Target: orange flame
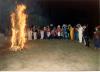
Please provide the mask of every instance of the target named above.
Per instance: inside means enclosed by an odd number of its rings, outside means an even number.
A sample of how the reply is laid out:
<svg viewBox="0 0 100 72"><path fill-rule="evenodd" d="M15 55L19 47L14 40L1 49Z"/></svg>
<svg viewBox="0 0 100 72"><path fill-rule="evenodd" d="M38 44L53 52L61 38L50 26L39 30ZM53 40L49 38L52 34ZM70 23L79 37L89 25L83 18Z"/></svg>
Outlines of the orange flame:
<svg viewBox="0 0 100 72"><path fill-rule="evenodd" d="M15 50L14 51L18 50L23 49L24 46L26 41L25 35L26 35L25 29L26 27L26 20L27 16L24 12L24 11L26 8L26 6L22 4L18 5L17 5L16 9L11 15L11 29L12 33L11 40L11 50Z"/></svg>

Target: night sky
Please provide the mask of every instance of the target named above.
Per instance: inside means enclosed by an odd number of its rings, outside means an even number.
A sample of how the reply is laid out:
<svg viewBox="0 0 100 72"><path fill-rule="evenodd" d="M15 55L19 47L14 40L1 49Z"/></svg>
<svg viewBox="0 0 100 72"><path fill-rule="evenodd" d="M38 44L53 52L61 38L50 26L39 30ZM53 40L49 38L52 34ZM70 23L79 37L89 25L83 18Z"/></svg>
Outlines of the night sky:
<svg viewBox="0 0 100 72"><path fill-rule="evenodd" d="M44 0L41 4L41 6L44 10L44 15L47 14L48 14L48 16L50 19L50 23L59 24L68 23L66 24L72 23L70 24L75 24L79 23L84 24L100 24L98 23L99 17L99 10L98 12L99 8L99 4L98 0L51 0L53 1L49 0Z"/></svg>
<svg viewBox="0 0 100 72"><path fill-rule="evenodd" d="M94 27L99 24L99 0L0 0L0 30L5 31L5 29L7 29L10 25L10 14L15 7L17 3L23 3L27 5L27 9L26 12L29 16L27 24L30 25L38 24L39 25L47 25L51 23L55 24L53 25L58 25L58 24L62 25L64 23L68 24L72 24L73 26L78 23L83 24L89 24L90 29L93 29L91 30L90 30L92 34L92 32Z"/></svg>

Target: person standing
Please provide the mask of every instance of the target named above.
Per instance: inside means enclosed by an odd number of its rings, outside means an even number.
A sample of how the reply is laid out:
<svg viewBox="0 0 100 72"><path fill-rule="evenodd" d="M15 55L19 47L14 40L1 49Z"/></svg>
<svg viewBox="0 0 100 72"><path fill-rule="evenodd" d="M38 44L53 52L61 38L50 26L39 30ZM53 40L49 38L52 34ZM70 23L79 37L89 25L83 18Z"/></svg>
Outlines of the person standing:
<svg viewBox="0 0 100 72"><path fill-rule="evenodd" d="M62 27L62 33L63 31L62 35L63 33L63 38L66 39L67 39L67 28L65 27L67 27L64 23Z"/></svg>
<svg viewBox="0 0 100 72"><path fill-rule="evenodd" d="M68 24L67 29L66 27L67 31L67 38L70 39L70 28L71 24Z"/></svg>
<svg viewBox="0 0 100 72"><path fill-rule="evenodd" d="M100 48L100 26L99 26L95 28L94 37L94 42L95 48Z"/></svg>
<svg viewBox="0 0 100 72"><path fill-rule="evenodd" d="M61 37L61 29L59 24L57 27L57 34L59 40Z"/></svg>
<svg viewBox="0 0 100 72"><path fill-rule="evenodd" d="M40 31L41 38L39 39L44 39L44 30L42 28Z"/></svg>
<svg viewBox="0 0 100 72"><path fill-rule="evenodd" d="M32 31L29 27L28 32L28 40L32 40Z"/></svg>
<svg viewBox="0 0 100 72"><path fill-rule="evenodd" d="M38 39L37 38L37 30L35 29L34 33L33 31L34 40Z"/></svg>
<svg viewBox="0 0 100 72"><path fill-rule="evenodd" d="M70 39L73 40L74 40L74 29L71 25L70 27Z"/></svg>
<svg viewBox="0 0 100 72"><path fill-rule="evenodd" d="M77 42L79 40L78 35L78 28L76 26L74 29L74 38Z"/></svg>
<svg viewBox="0 0 100 72"><path fill-rule="evenodd" d="M48 25L47 30L47 38L50 39L50 27Z"/></svg>
<svg viewBox="0 0 100 72"><path fill-rule="evenodd" d="M83 26L83 35L84 45L88 47L89 47L89 32L88 34L89 30L88 32L88 26L84 25L86 26Z"/></svg>
<svg viewBox="0 0 100 72"><path fill-rule="evenodd" d="M50 39L51 38L52 39L56 38L56 28L54 27L51 31Z"/></svg>
<svg viewBox="0 0 100 72"><path fill-rule="evenodd" d="M44 27L44 39L47 39L47 27Z"/></svg>
<svg viewBox="0 0 100 72"><path fill-rule="evenodd" d="M78 29L79 37L79 43L82 43L83 35L83 28L80 24Z"/></svg>

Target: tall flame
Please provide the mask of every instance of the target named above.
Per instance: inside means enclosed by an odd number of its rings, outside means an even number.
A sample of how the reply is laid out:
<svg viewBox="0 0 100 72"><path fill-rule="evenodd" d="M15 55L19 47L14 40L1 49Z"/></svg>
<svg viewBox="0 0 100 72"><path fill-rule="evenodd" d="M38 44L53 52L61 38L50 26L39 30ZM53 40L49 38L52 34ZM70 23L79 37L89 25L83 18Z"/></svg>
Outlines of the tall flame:
<svg viewBox="0 0 100 72"><path fill-rule="evenodd" d="M26 33L25 29L26 27L26 20L27 16L24 12L26 8L26 6L22 4L18 4L20 5L17 5L16 10L12 13L11 14L11 29L12 33L11 40L11 50L16 50L14 51L18 50L23 49L26 41L25 35Z"/></svg>

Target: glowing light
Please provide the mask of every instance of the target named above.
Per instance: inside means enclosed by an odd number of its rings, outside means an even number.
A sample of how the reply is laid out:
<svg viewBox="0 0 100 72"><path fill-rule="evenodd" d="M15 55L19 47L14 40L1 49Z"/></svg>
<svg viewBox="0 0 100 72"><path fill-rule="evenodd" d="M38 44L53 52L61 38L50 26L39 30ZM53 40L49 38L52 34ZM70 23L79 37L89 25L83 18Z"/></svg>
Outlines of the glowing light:
<svg viewBox="0 0 100 72"><path fill-rule="evenodd" d="M26 22L27 16L24 12L26 8L27 7L23 4L18 4L16 7L15 11L11 13L11 29L12 33L11 40L11 45L10 49L15 51L23 49L26 42L26 37L25 39L26 32L26 28L25 30L26 26Z"/></svg>

